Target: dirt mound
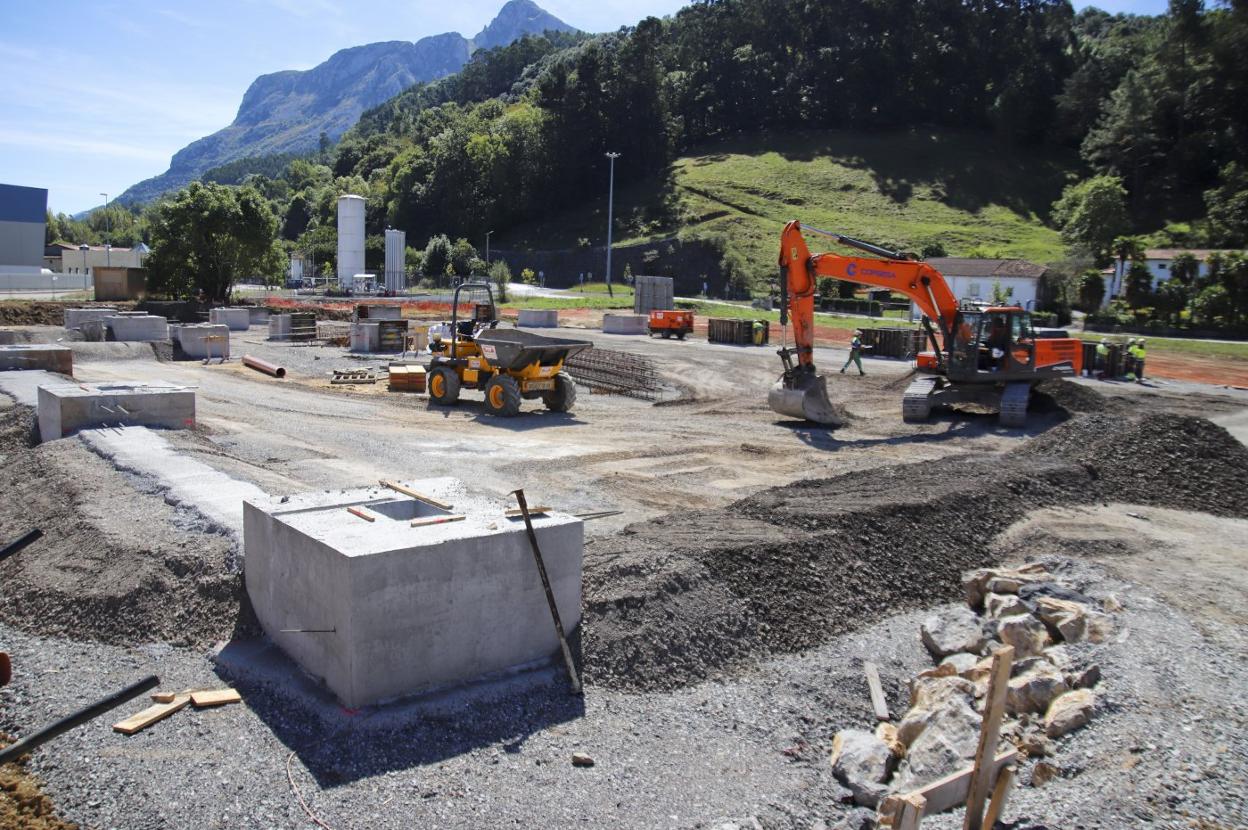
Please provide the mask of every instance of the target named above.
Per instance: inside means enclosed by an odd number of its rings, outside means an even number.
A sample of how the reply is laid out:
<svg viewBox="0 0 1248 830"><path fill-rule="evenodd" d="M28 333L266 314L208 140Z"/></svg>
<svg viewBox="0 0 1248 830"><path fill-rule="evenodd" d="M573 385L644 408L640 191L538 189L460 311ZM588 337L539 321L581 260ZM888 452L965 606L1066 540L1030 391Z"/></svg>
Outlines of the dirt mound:
<svg viewBox="0 0 1248 830"><path fill-rule="evenodd" d="M1078 417L1030 441L1014 452L1015 457L1061 459L1076 462L1095 477L1097 494L1106 499L1185 509L1237 517L1248 517L1248 449L1224 429L1202 418L1170 414L1149 414L1133 417L1097 414Z"/></svg>
<svg viewBox="0 0 1248 830"><path fill-rule="evenodd" d="M13 764L0 765L0 830L77 830L78 825L66 822L57 817L53 803L41 790L38 782L19 765ZM7 735L0 734L0 748L8 745Z"/></svg>
<svg viewBox="0 0 1248 830"><path fill-rule="evenodd" d="M1110 399L1088 386L1059 378L1053 378L1041 382L1033 388L1033 407L1049 405L1069 413L1092 413L1105 412L1117 408L1117 402Z"/></svg>
<svg viewBox="0 0 1248 830"><path fill-rule="evenodd" d="M123 310L133 307L133 303L52 302L14 300L0 302L0 325L16 326L23 325L47 325L64 326L64 309L69 308L91 307L99 305L117 308Z"/></svg>
<svg viewBox="0 0 1248 830"><path fill-rule="evenodd" d="M14 407L0 416L0 453L5 461L0 469L0 540L11 541L32 528L42 529L44 537L0 564L0 584L4 585L0 619L34 633L91 639L124 645L161 640L177 645L198 646L253 628L240 576L226 568L233 554L233 542L225 537L202 532L192 519L166 504L158 495L136 491L126 477L73 438L30 447L23 440L31 417L29 407Z"/></svg>

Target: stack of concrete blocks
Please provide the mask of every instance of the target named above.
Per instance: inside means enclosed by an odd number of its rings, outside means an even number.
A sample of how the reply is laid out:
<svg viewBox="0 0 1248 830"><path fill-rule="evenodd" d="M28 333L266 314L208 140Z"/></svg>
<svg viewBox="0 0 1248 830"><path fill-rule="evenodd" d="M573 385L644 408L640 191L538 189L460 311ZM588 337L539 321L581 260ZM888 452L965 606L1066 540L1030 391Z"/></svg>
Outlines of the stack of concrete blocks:
<svg viewBox="0 0 1248 830"><path fill-rule="evenodd" d="M150 315L141 312L137 313L123 312L117 315L105 318L103 322L110 333L112 341L147 342L165 341L169 339L169 329L166 317Z"/></svg>
<svg viewBox="0 0 1248 830"><path fill-rule="evenodd" d="M290 338L292 327L292 314L274 314L269 316L268 323L268 338L274 340L285 340Z"/></svg>
<svg viewBox="0 0 1248 830"><path fill-rule="evenodd" d="M110 316L117 316L119 312L116 308L108 307L66 309L64 313L64 327L68 330L76 330L81 329L83 323L90 321L101 321Z"/></svg>
<svg viewBox="0 0 1248 830"><path fill-rule="evenodd" d="M15 344L0 346L0 371L23 370L42 370L72 376L73 372L72 351L67 347L54 344Z"/></svg>
<svg viewBox="0 0 1248 830"><path fill-rule="evenodd" d="M558 326L558 311L553 309L548 310L538 309L523 309L519 311L517 326L527 328L547 327L552 328Z"/></svg>
<svg viewBox="0 0 1248 830"><path fill-rule="evenodd" d="M80 429L104 426L146 426L179 429L193 428L195 423L195 392L187 387L161 383L151 384L135 383L77 384L47 384L38 388L37 412L41 441L57 440Z"/></svg>
<svg viewBox="0 0 1248 830"><path fill-rule="evenodd" d="M360 353L370 353L378 351L380 347L380 323L376 321L363 320L352 324L350 338L350 351Z"/></svg>
<svg viewBox="0 0 1248 830"><path fill-rule="evenodd" d="M211 309L209 313L209 322L215 324L224 324L232 331L247 331L250 325L250 310L245 307L222 307Z"/></svg>
<svg viewBox="0 0 1248 830"><path fill-rule="evenodd" d="M204 324L178 326L172 332L186 357L197 359L221 358L228 359L230 355L230 329L228 325L210 323Z"/></svg>
<svg viewBox="0 0 1248 830"><path fill-rule="evenodd" d="M321 679L346 707L360 707L548 663L561 649L522 519L504 516L511 503L471 492L452 478L402 483L406 488L450 505L449 510L383 487L295 495L244 502L245 583L254 610L267 635L308 672ZM570 634L580 621L583 522L563 513L546 513L532 519L565 633ZM307 634L288 629L330 629L332 634ZM427 523L451 516L466 517L455 522ZM352 507L373 521L349 512Z"/></svg>
<svg viewBox="0 0 1248 830"><path fill-rule="evenodd" d="M612 334L639 335L648 333L648 315L609 314L603 314L603 332Z"/></svg>

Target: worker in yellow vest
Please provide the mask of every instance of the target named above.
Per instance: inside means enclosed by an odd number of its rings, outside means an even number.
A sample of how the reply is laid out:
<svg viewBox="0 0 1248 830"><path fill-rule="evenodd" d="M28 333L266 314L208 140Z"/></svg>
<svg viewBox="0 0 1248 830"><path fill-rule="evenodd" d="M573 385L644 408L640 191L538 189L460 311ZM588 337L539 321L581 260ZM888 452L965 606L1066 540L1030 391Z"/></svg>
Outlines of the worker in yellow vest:
<svg viewBox="0 0 1248 830"><path fill-rule="evenodd" d="M1145 338L1139 338L1136 344L1134 355L1135 359L1134 366L1134 371L1137 382L1143 382L1145 378L1144 373L1144 367L1146 355L1145 342Z"/></svg>
<svg viewBox="0 0 1248 830"><path fill-rule="evenodd" d="M1094 375L1103 379L1108 369L1110 351L1108 338L1103 338L1097 346L1095 352Z"/></svg>
<svg viewBox="0 0 1248 830"><path fill-rule="evenodd" d="M1135 338L1129 338L1123 352L1122 367L1123 376L1127 381L1134 382L1136 379L1135 370L1135 354L1136 342Z"/></svg>

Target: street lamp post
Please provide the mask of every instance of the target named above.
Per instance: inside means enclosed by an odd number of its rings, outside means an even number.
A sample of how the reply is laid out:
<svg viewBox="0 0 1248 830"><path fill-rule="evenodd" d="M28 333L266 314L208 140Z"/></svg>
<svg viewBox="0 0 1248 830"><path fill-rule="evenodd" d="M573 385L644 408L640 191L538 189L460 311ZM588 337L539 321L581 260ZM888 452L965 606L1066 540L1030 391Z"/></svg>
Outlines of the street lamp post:
<svg viewBox="0 0 1248 830"><path fill-rule="evenodd" d="M491 262L490 255L490 238L493 232L492 230L486 232L485 239L485 260L487 267L487 272Z"/></svg>
<svg viewBox="0 0 1248 830"><path fill-rule="evenodd" d="M613 296L611 281L612 228L613 224L614 161L622 155L617 152L606 152L606 156L610 161L609 188L608 217L606 263L606 283L609 295Z"/></svg>
<svg viewBox="0 0 1248 830"><path fill-rule="evenodd" d="M111 240L111 217L107 211L109 199L107 193L99 193L104 199L104 208L106 212L105 216L106 222L106 237L105 241L107 245Z"/></svg>
<svg viewBox="0 0 1248 830"><path fill-rule="evenodd" d="M87 254L89 249L89 245L85 244L80 244L79 249L82 253L83 259L83 288L86 289L86 277L88 269L87 262Z"/></svg>

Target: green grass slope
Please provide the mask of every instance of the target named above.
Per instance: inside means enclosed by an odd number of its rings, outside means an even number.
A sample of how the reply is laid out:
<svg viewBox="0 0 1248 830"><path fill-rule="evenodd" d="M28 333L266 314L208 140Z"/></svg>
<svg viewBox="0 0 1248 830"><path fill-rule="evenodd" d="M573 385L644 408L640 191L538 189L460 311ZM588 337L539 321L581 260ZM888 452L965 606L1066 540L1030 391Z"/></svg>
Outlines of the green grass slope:
<svg viewBox="0 0 1248 830"><path fill-rule="evenodd" d="M667 176L616 190L617 244L631 244L676 234L691 237L724 237L761 276L774 266L781 225L795 217L806 225L916 251L929 243L940 243L950 256L969 255L1019 257L1045 263L1061 258L1063 249L1058 232L1045 224L1050 206L1078 168L1073 154L1004 145L985 134L917 131L901 133L865 134L830 131L759 134L726 141L675 161ZM606 194L598 203L503 234L498 247L541 249L573 247L581 237L599 246L605 235Z"/></svg>

